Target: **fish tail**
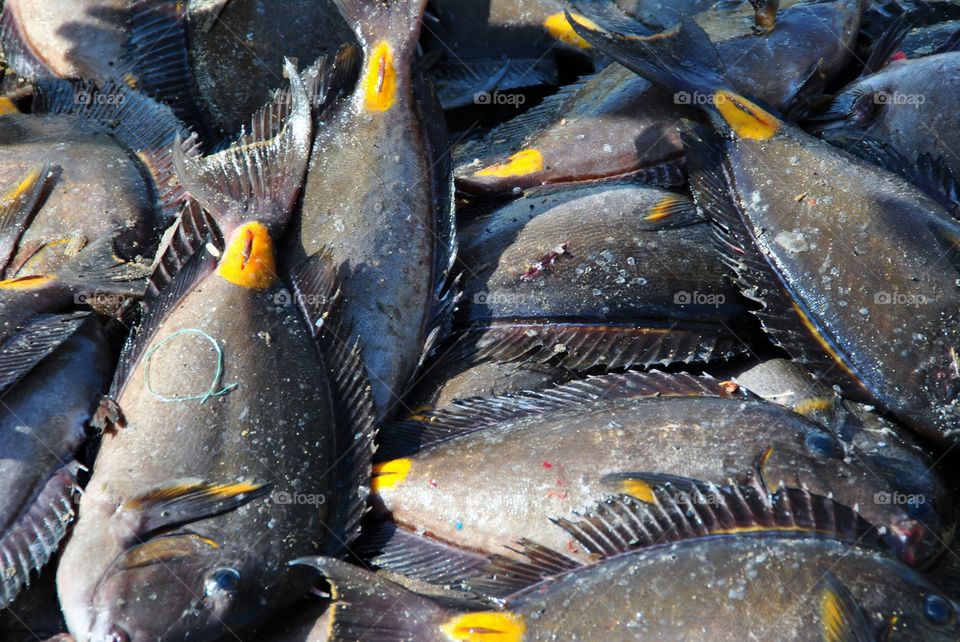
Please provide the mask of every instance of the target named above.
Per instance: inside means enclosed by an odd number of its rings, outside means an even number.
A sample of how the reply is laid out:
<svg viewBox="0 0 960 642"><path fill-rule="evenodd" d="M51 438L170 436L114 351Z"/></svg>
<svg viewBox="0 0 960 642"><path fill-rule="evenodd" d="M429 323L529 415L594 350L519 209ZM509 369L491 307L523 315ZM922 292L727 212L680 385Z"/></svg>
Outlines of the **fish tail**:
<svg viewBox="0 0 960 642"><path fill-rule="evenodd" d="M427 597L417 594L387 580L382 576L330 557L309 557L296 560L290 564L310 566L319 571L330 586L331 597L333 601L330 626L330 640L334 642L361 640L416 640L422 642L440 642L482 640L505 642L521 642L525 626L522 616L505 611L462 612L448 608Z"/></svg>
<svg viewBox="0 0 960 642"><path fill-rule="evenodd" d="M617 26L599 18L594 25L584 21L571 21L574 30L589 43L621 64L668 92L678 95L678 102L682 102L684 93L702 92L708 95L719 89L732 90L732 86L725 78L725 72L716 49L705 31L691 20L683 20L679 25L657 34L645 35L617 32ZM589 16L597 15L587 8L581 9Z"/></svg>
<svg viewBox="0 0 960 642"><path fill-rule="evenodd" d="M412 55L420 33L421 22L428 0L334 0L344 18L353 28L367 55L381 42L389 42L392 46Z"/></svg>

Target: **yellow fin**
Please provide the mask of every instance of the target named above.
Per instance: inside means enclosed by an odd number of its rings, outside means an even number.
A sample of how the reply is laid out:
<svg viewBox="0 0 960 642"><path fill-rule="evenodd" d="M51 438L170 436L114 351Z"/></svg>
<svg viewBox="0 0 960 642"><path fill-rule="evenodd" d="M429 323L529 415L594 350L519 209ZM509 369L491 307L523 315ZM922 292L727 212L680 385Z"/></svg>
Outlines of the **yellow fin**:
<svg viewBox="0 0 960 642"><path fill-rule="evenodd" d="M441 625L441 630L449 640L457 642L521 642L527 627L522 616L508 611L483 611L469 613L452 618Z"/></svg>
<svg viewBox="0 0 960 642"><path fill-rule="evenodd" d="M620 480L620 488L621 492L637 499L645 503L656 503L656 500L653 488L645 481L638 479L628 479Z"/></svg>
<svg viewBox="0 0 960 642"><path fill-rule="evenodd" d="M56 280L56 277L49 275L29 275L25 276L20 276L0 281L0 289L9 290L27 290L41 287Z"/></svg>
<svg viewBox="0 0 960 642"><path fill-rule="evenodd" d="M401 458L390 461L374 464L373 469L373 475L371 485L371 491L376 493L388 489L393 488L400 484L407 476L412 466L412 460L408 458Z"/></svg>
<svg viewBox="0 0 960 642"><path fill-rule="evenodd" d="M765 140L770 138L779 130L780 122L777 118L754 103L728 90L717 90L714 94L714 103L717 109L736 135L743 139L758 140Z"/></svg>
<svg viewBox="0 0 960 642"><path fill-rule="evenodd" d="M543 24L547 31L555 38L560 41L577 47L583 49L589 49L593 46L580 36L574 29L562 11L551 15L545 20ZM593 31L597 31L599 28L597 24L591 20L579 14L570 14L575 22Z"/></svg>
<svg viewBox="0 0 960 642"><path fill-rule="evenodd" d="M273 242L268 229L261 223L255 221L241 225L233 234L216 270L217 274L229 282L245 288L260 290L268 288L276 279L276 268L273 247Z"/></svg>
<svg viewBox="0 0 960 642"><path fill-rule="evenodd" d="M196 553L200 545L215 549L221 548L214 539L190 533L182 535L159 537L136 546L124 553L120 559L120 565L123 570L130 570L160 563L164 563L187 557Z"/></svg>
<svg viewBox="0 0 960 642"><path fill-rule="evenodd" d="M506 161L492 165L475 173L476 177L501 177L499 178L524 176L544 170L543 156L540 151L535 149L526 149L518 152L509 157Z"/></svg>
<svg viewBox="0 0 960 642"><path fill-rule="evenodd" d="M662 198L649 208L644 220L652 222L664 219L676 212L676 208L687 203L687 198L678 194L669 194Z"/></svg>
<svg viewBox="0 0 960 642"><path fill-rule="evenodd" d="M396 80L397 73L393 48L386 41L380 41L373 48L368 60L362 83L364 98L364 104L367 110L375 112L384 112L390 109L396 102Z"/></svg>

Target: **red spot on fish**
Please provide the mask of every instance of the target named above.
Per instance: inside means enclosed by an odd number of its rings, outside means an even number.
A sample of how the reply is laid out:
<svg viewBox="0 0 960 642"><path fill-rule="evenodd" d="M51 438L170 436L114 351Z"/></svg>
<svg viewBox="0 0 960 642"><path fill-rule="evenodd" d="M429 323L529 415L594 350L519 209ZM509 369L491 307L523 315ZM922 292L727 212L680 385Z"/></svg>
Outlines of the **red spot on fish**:
<svg viewBox="0 0 960 642"><path fill-rule="evenodd" d="M811 207L813 207L817 205L817 201L816 199L811 197L806 200L806 204Z"/></svg>
<svg viewBox="0 0 960 642"><path fill-rule="evenodd" d="M553 467L553 465L548 461L544 461L542 464L544 468L549 469Z"/></svg>
<svg viewBox="0 0 960 642"><path fill-rule="evenodd" d="M246 231L245 240L240 269L244 270L252 254L254 241L254 235L253 230L248 228Z"/></svg>
<svg viewBox="0 0 960 642"><path fill-rule="evenodd" d="M903 50L897 52L890 58L890 62L900 61L903 60L907 60L907 56Z"/></svg>
<svg viewBox="0 0 960 642"><path fill-rule="evenodd" d="M382 54L379 59L378 70L378 75L376 89L376 93L382 93L386 77L386 68L387 64L386 55Z"/></svg>
<svg viewBox="0 0 960 642"><path fill-rule="evenodd" d="M428 481L428 485L433 488L437 488L438 484L436 480L434 479L429 479Z"/></svg>
<svg viewBox="0 0 960 642"><path fill-rule="evenodd" d="M576 544L574 540L568 540L566 546L569 552L574 553L580 553L580 548Z"/></svg>
<svg viewBox="0 0 960 642"><path fill-rule="evenodd" d="M554 498L563 500L569 497L568 491L556 491L552 490L547 493L546 497L550 498Z"/></svg>
<svg viewBox="0 0 960 642"><path fill-rule="evenodd" d="M520 277L520 281L530 281L547 272L555 263L559 257L569 253L568 246L569 242L564 242L551 250L543 257L538 261L532 264Z"/></svg>

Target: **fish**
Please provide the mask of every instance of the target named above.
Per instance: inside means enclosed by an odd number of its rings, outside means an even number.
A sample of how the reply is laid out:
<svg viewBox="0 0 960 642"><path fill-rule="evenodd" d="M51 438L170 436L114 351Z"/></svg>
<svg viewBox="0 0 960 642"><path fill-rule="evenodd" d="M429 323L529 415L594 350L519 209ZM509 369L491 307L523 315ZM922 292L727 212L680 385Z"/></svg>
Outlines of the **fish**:
<svg viewBox="0 0 960 642"><path fill-rule="evenodd" d="M422 41L429 76L437 88L438 99L444 109L472 106L493 105L499 93L520 89L555 86L562 77L575 78L577 74L591 72L600 61L593 60L589 45L575 34L564 15L564 4L556 0L490 0L478 3L467 0L435 0L429 4ZM503 96L524 100L525 96L511 92Z"/></svg>
<svg viewBox="0 0 960 642"><path fill-rule="evenodd" d="M473 553L510 555L512 544L526 537L580 559L587 553L575 549L563 532L550 527L549 518L565 517L608 495L622 492L641 498L649 496L648 473L676 475L718 483L759 474L770 489L790 487L832 497L845 506L856 506L867 520L885 528L891 550L911 565L928 566L950 540L954 522L952 507L928 502L933 514L918 513L929 520L919 522L904 503L877 501L878 495L911 492L878 474L861 454L818 425L786 409L750 396L731 383L681 374L631 372L591 377L550 389L460 402L445 410L423 412L416 420L388 425L382 430L372 486L374 514L385 526L370 530L369 556L377 566L417 577L445 577L445 568L472 565ZM438 549L434 558L413 552ZM451 548L471 552L466 558Z"/></svg>
<svg viewBox="0 0 960 642"><path fill-rule="evenodd" d="M185 195L174 173L172 149L176 136L190 134L167 107L124 85L108 84L98 87L82 83L43 81L37 87L32 113L11 112L0 115L0 180L5 184L16 184L25 166L49 162L50 177L5 269L4 277L55 272L81 250L111 231L120 230L113 244L118 257L127 262L139 261L149 266L157 248L162 230L174 222ZM191 140L183 153L193 156L200 152Z"/></svg>
<svg viewBox="0 0 960 642"><path fill-rule="evenodd" d="M99 322L88 311L58 316L46 315L0 346L0 370L4 374L3 403L0 413L0 478L7 489L0 501L0 578L0 609L10 607L19 593L31 584L31 574L43 568L57 550L75 516L74 496L79 490L78 475L82 466L77 459L81 446L86 442L100 404L100 397L108 390L116 356ZM56 345L34 365L22 373L17 381L10 383L10 370L36 360L34 353L45 340ZM42 322L49 327L45 333L38 330Z"/></svg>
<svg viewBox="0 0 960 642"><path fill-rule="evenodd" d="M126 0L82 0L61 4L46 2L42 0L12 0L4 3L0 17L0 39L8 62L19 74L34 78L50 77L79 80L92 80L101 83L121 79L130 72L130 61L127 55L129 8Z"/></svg>
<svg viewBox="0 0 960 642"><path fill-rule="evenodd" d="M342 561L316 557L294 561L317 569L332 587L331 639L335 641L382 635L389 639L526 641L564 638L618 640L652 639L695 640L791 639L796 640L951 640L958 634L957 603L944 595L923 576L879 550L827 537L818 538L762 529L750 535L685 535L646 547L649 535L645 527L685 531L689 523L682 513L661 513L657 505L612 498L577 522L563 525L595 556L590 562L580 564L561 552L528 540L517 545L527 558L523 561L500 559L486 567L486 575L467 579L466 585L492 594L486 608L441 602L404 589L380 576ZM705 524L730 523L725 502L716 507L698 503L696 511Z"/></svg>
<svg viewBox="0 0 960 642"><path fill-rule="evenodd" d="M314 600L310 602L299 605L279 617L268 626L251 638L252 642L329 642L329 627L331 611L328 600Z"/></svg>
<svg viewBox="0 0 960 642"><path fill-rule="evenodd" d="M287 252L294 264L324 247L343 272L344 319L359 334L378 412L383 418L394 412L424 354L430 351L450 313L444 287L456 252L448 154L444 121L411 66L426 0L394 0L384 3L338 0L337 4L363 44L362 73L353 93L330 106L317 130L304 191L301 213L293 228Z"/></svg>
<svg viewBox="0 0 960 642"><path fill-rule="evenodd" d="M51 565L43 570L27 589L20 594L15 601L0 613L0 634L6 642L35 642L39 639L46 640L58 635L66 634L66 627L57 600L54 580L55 576L55 568Z"/></svg>
<svg viewBox="0 0 960 642"><path fill-rule="evenodd" d="M813 131L822 135L840 130L857 137L867 136L884 142L913 165L926 155L939 160L955 175L960 175L960 158L954 150L960 148L960 140L949 116L951 107L960 96L960 52L948 52L912 59L895 61L872 74L865 75L843 88L821 114L808 119ZM937 79L932 86L930 79Z"/></svg>
<svg viewBox="0 0 960 642"><path fill-rule="evenodd" d="M763 306L755 312L771 339L827 383L838 385L846 397L884 409L921 436L941 444L953 444L960 422L955 342L958 333L955 242L960 236L960 223L938 202L898 175L860 159L806 133L737 92L721 78L707 35L689 22L652 40L626 39L581 28L582 35L658 85L676 90L694 89L715 97L715 104L703 107L712 125L684 127L683 135L694 198L717 229L717 246L742 290ZM681 59L686 69L704 62L695 75L676 72Z"/></svg>
<svg viewBox="0 0 960 642"><path fill-rule="evenodd" d="M493 209L460 226L458 265L462 270L463 295L456 318L463 331L476 336L473 359L549 363L580 372L598 366L612 369L724 359L744 351L750 330L740 321L746 310L713 251L709 226L698 216L691 198L675 192L628 183L542 189Z"/></svg>
<svg viewBox="0 0 960 642"><path fill-rule="evenodd" d="M477 397L491 397L513 392L519 392L542 389L566 382L574 377L572 372L561 367L511 362L484 361L476 363L474 357L476 349L469 337L425 365L418 381L404 400L404 406L410 410L403 417L409 420L424 410L433 410L450 407L454 402Z"/></svg>
<svg viewBox="0 0 960 642"><path fill-rule="evenodd" d="M615 62L580 84L571 85L519 117L495 129L478 143L468 144L458 151L457 190L469 196L483 198L542 185L633 176L645 182L670 186L684 184L683 148L675 125L680 119L699 119L698 104L710 96L687 91L664 91ZM846 68L862 14L862 3L857 0L812 3L789 0L780 4L776 29L757 37L752 30L753 8L746 2L735 8L719 8L693 16L717 44L717 52L733 85L779 109L799 108ZM588 3L581 13L591 16Z"/></svg>
<svg viewBox="0 0 960 642"><path fill-rule="evenodd" d="M248 123L249 116L272 98L272 92L283 85L283 56L308 64L319 57L332 58L340 46L354 41L350 27L343 21L331 0L292 0L267 6L256 0L209 0L184 3L177 0L138 0L130 4L129 58L133 61L131 74L142 91L170 105L178 116L196 130L211 136L229 136Z"/></svg>
<svg viewBox="0 0 960 642"><path fill-rule="evenodd" d="M250 131L221 153L199 159L174 154L178 176L198 206L186 207L150 281L143 318L125 347L109 394L124 418L107 426L79 510L79 518L58 566L57 589L70 633L80 642L180 640L212 640L260 625L267 616L295 602L309 586L284 563L301 551L335 555L355 537L370 476L374 410L358 352L334 310L338 276L325 254L317 254L287 273L279 268L276 252L300 191L309 156L312 128L311 101L295 68L287 62L291 105L271 104L256 116ZM334 70L320 63L321 78ZM153 594L164 594L162 604L151 600ZM276 120L287 112L282 128Z"/></svg>

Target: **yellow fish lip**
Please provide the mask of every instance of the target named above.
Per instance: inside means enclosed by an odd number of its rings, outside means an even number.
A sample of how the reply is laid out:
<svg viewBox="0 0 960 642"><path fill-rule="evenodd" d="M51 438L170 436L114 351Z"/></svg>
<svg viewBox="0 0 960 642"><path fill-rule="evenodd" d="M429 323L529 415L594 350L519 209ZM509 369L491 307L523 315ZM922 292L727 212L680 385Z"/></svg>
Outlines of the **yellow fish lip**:
<svg viewBox="0 0 960 642"><path fill-rule="evenodd" d="M271 286L277 277L273 241L268 228L257 220L243 224L233 233L215 272L229 282L248 289L263 290Z"/></svg>

